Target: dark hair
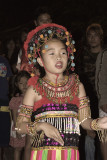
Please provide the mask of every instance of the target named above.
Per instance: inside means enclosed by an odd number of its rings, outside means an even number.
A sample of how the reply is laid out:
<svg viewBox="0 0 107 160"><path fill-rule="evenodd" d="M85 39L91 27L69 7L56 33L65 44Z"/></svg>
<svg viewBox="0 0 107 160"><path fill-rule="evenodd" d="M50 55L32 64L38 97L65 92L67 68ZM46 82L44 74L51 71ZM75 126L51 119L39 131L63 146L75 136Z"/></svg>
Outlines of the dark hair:
<svg viewBox="0 0 107 160"><path fill-rule="evenodd" d="M19 33L19 40L21 45L23 45L24 42L22 42L22 35L23 33L28 34L30 30L27 28L22 28Z"/></svg>
<svg viewBox="0 0 107 160"><path fill-rule="evenodd" d="M11 40L15 42L15 38L13 37L9 37L5 40L6 46Z"/></svg>
<svg viewBox="0 0 107 160"><path fill-rule="evenodd" d="M19 51L16 46L15 39L14 37L8 37L5 41L4 39L3 46L3 52L5 55L5 56L8 60L10 65L13 73L14 73L14 69L12 67L15 63L16 66L18 55L18 51ZM7 45L12 41L13 41L15 45L13 52L10 58L8 56L8 50Z"/></svg>
<svg viewBox="0 0 107 160"><path fill-rule="evenodd" d="M29 29L27 28L22 28L20 31L20 38L22 35L22 33L29 33Z"/></svg>
<svg viewBox="0 0 107 160"><path fill-rule="evenodd" d="M20 80L22 77L26 77L28 79L31 77L29 73L28 72L23 70L23 71L18 72L15 76L13 82L13 96L16 96L17 93L21 94L21 92L18 87L18 85L17 85Z"/></svg>
<svg viewBox="0 0 107 160"><path fill-rule="evenodd" d="M37 20L39 16L46 13L50 15L51 19L52 17L51 9L46 6L41 6L43 7L38 7L34 12L34 18L32 19Z"/></svg>
<svg viewBox="0 0 107 160"><path fill-rule="evenodd" d="M103 40L103 30L100 24L94 23L90 25L87 27L86 33L86 37L87 37L90 31L95 31L93 32L97 33L97 35L101 38L99 39Z"/></svg>
<svg viewBox="0 0 107 160"><path fill-rule="evenodd" d="M7 37L9 38L5 39L3 43L4 43L4 47L5 53L6 55L8 51L7 46L12 40L15 44L15 38L13 37Z"/></svg>

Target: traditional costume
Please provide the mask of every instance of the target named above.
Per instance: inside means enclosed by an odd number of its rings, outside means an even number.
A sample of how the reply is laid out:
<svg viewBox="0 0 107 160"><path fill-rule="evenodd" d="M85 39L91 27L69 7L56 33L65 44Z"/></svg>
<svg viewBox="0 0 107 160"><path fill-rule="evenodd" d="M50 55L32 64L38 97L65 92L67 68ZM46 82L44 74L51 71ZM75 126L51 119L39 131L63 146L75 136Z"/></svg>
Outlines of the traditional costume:
<svg viewBox="0 0 107 160"><path fill-rule="evenodd" d="M34 92L43 97L39 101L35 102L34 106L28 106L23 104L21 107L18 119L23 116L28 118L32 117L32 123L28 123L28 132L32 137L32 145L31 160L79 160L79 156L78 147L80 131L79 125L88 118L90 118L90 112L89 101L87 97L78 98L79 90L79 80L78 75L74 74L69 75L71 76L64 76L63 82L57 84L57 78L55 84L44 78L39 78L35 76L29 79L28 84L29 86L33 86ZM73 61L74 57L74 42L72 39L72 35L62 26L55 24L46 24L38 27L34 30L29 33L26 41L24 46L29 65L32 69L32 76L34 75L33 70L35 70L38 55L40 58L41 56L40 52L42 46L48 41L54 38L56 38L63 41L66 46L68 55L68 65L73 71L75 64ZM49 123L58 129L62 138L64 142L64 146L61 146L59 143L52 139L47 137L46 136L43 131L36 133L35 127L38 122L45 122ZM45 54L45 49L41 52ZM49 46L46 45L45 48Z"/></svg>

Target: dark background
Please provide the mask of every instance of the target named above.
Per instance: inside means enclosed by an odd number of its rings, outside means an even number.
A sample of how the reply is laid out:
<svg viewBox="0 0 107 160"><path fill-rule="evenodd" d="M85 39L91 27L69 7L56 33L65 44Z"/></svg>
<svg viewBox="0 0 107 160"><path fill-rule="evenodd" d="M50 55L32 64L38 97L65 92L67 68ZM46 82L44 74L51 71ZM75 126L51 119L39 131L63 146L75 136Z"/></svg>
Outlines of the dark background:
<svg viewBox="0 0 107 160"><path fill-rule="evenodd" d="M4 38L8 36L13 34L17 35L19 30L24 27L31 27L33 22L34 16L33 14L36 9L37 8L41 6L48 6L51 10L53 17L53 22L63 25L69 29L73 35L75 41L80 41L82 37L85 33L85 31L88 25L92 23L99 23L101 24L103 29L104 29L104 37L106 42L107 32L107 1L105 0L53 0L5 0L4 1L0 1L0 38Z"/></svg>

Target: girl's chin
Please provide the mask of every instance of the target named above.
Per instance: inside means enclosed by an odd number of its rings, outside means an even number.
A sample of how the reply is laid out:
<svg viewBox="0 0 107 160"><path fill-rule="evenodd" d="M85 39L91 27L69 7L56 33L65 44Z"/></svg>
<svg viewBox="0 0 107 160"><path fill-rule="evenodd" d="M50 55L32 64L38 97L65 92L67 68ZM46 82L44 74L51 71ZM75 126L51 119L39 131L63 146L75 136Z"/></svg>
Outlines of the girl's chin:
<svg viewBox="0 0 107 160"><path fill-rule="evenodd" d="M51 73L49 74L63 74L65 70L66 69L59 69L55 68L53 72L53 70L49 70L48 69L47 74Z"/></svg>

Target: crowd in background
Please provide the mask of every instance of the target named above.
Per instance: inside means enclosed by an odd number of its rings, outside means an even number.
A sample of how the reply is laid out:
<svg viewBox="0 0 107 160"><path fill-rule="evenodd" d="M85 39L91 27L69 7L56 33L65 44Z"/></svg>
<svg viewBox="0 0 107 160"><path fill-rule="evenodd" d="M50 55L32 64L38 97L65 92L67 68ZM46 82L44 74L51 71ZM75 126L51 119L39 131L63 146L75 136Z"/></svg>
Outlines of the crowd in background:
<svg viewBox="0 0 107 160"><path fill-rule="evenodd" d="M12 114L10 116L11 119L9 119L9 113L8 115L8 119L6 119L7 115L7 110L2 111L1 107L0 114L0 124L4 129L3 125L7 124L7 130L3 131L8 133L7 141L3 143L1 133L0 136L0 145L1 151L0 149L1 160L6 160L6 157L8 157L5 152L4 147L9 148L14 148L14 160L19 160L21 156L25 160L31 159L29 158L30 148L30 137L16 135L15 131L14 129L19 107L22 101L27 85L27 81L30 77L30 74L26 71L21 71L21 65L24 54L23 46L27 36L30 30L29 28L23 28L20 32L18 40L13 37L9 37L6 39L0 40L0 86L4 85L4 88L0 88L0 106L9 106ZM97 66L102 65L103 61L99 62L100 60L97 59L98 55L105 49L103 38L103 31L100 24L94 24L87 26L85 44L80 44L77 47L77 51L75 56L76 68L75 72L79 75L81 81L84 85L86 90L87 95L90 100L90 104L91 108L92 118L95 118L99 116L99 111L98 107L99 99L97 92L99 92L97 86L95 89L95 83L99 83L95 80L96 66L96 59L97 61ZM104 160L106 160L106 154L104 151L102 154L102 147L106 149L106 146L102 144L102 146L100 149L100 143L96 132L92 131L85 131L81 129L83 136L80 136L80 160L103 160L101 156L104 155ZM40 11L36 11L36 16L34 20L34 28L45 23L51 23L52 21L51 15L46 11L38 10ZM106 113L106 110L103 105L107 105L102 103L101 102L102 109L101 111ZM7 67L7 72L5 67L2 72L3 62ZM4 77L8 82L1 81ZM9 85L9 89L5 89L7 86L7 82ZM5 100L6 99L8 103L4 103ZM4 92L5 99L3 97ZM22 155L23 151L24 149L24 154ZM6 97L8 93L8 98ZM5 133L4 136L6 139ZM103 54L106 52L105 50ZM9 78L9 80L6 79ZM2 120L2 125L1 123ZM83 149L84 146L84 151Z"/></svg>

